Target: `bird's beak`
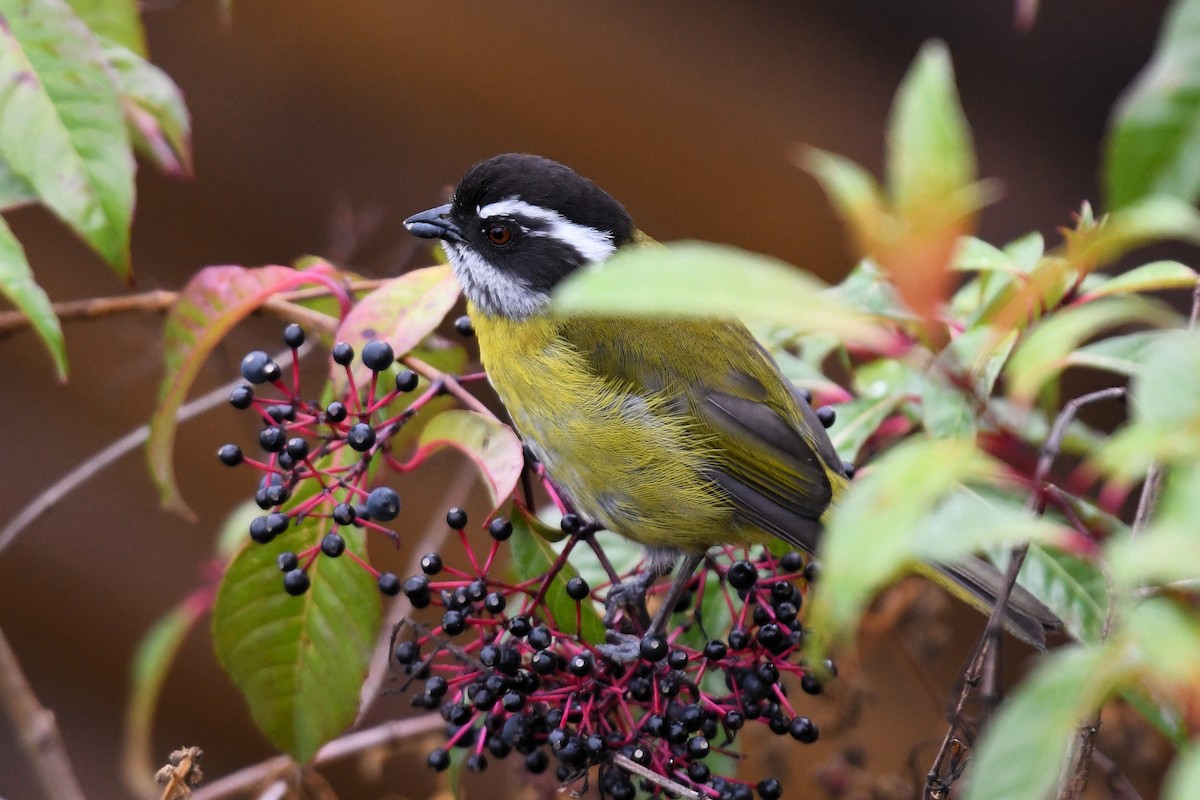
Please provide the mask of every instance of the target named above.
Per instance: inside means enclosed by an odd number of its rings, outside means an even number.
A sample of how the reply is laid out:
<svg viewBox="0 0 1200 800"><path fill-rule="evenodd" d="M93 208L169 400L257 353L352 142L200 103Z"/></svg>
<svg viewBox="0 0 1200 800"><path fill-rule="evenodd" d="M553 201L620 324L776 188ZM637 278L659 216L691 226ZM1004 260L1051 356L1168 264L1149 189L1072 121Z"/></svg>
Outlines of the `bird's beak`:
<svg viewBox="0 0 1200 800"><path fill-rule="evenodd" d="M462 238L460 230L450 218L452 206L448 204L424 211L409 217L404 222L405 227L414 235L422 238L433 239L443 239L452 242L461 242Z"/></svg>

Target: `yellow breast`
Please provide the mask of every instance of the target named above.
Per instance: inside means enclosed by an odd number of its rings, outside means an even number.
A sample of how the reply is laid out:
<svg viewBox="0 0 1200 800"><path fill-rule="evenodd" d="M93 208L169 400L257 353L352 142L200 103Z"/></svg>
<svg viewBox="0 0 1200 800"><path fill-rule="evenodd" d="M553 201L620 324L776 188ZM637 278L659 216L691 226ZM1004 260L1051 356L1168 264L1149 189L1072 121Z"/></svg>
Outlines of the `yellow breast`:
<svg viewBox="0 0 1200 800"><path fill-rule="evenodd" d="M729 508L704 477L707 454L704 435L692 424L686 409L671 408L664 395L639 393L611 378L561 335L561 327L553 318L539 317L518 321L484 315L474 308L471 315L488 377L523 438L581 514L648 546L688 548L741 541ZM698 541L700 531L711 532Z"/></svg>

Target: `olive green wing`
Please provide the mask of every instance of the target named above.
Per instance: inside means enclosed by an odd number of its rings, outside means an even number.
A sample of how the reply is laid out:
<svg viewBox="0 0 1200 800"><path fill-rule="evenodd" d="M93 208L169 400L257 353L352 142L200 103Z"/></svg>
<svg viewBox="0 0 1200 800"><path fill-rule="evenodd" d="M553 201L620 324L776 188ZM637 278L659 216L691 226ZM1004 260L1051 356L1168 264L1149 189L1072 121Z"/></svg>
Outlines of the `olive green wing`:
<svg viewBox="0 0 1200 800"><path fill-rule="evenodd" d="M657 397L659 407L688 418L695 435L709 453L706 477L729 504L738 523L778 537L798 548L813 553L821 527L820 519L845 481L839 459L815 414L745 327L735 322L700 320L589 317L563 321L561 335L582 353L595 375L643 397Z"/></svg>

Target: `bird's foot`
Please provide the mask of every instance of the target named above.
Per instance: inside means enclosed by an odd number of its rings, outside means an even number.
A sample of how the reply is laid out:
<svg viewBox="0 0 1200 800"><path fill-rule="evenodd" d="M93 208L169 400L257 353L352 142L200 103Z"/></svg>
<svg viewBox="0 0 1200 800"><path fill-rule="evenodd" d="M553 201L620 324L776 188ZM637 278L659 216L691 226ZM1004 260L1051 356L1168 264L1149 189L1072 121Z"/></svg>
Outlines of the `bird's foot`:
<svg viewBox="0 0 1200 800"><path fill-rule="evenodd" d="M653 571L645 571L629 580L614 584L610 587L605 599L604 625L611 630L619 612L624 611L644 629L650 625L650 619L646 604L646 597L657 576Z"/></svg>
<svg viewBox="0 0 1200 800"><path fill-rule="evenodd" d="M641 638L635 635L619 632L611 629L606 632L607 643L596 646L596 650L610 660L623 664L629 664L639 659Z"/></svg>

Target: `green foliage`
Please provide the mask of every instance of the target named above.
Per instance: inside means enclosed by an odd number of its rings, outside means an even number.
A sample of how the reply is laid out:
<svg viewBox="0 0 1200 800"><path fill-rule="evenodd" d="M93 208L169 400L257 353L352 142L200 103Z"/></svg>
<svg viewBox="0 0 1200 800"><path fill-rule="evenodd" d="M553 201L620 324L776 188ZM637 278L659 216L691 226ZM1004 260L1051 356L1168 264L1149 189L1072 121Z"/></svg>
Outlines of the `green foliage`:
<svg viewBox="0 0 1200 800"><path fill-rule="evenodd" d="M1106 146L1105 187L1110 207L1116 208L1152 194L1166 194L1191 202L1200 197L1200 3L1195 0L1178 0L1169 12L1153 58L1114 109Z"/></svg>
<svg viewBox="0 0 1200 800"><path fill-rule="evenodd" d="M134 0L0 0L0 165L0 212L35 202L45 205L82 239L125 281L132 281L129 245L135 199L133 147L172 175L190 172L190 120L179 90L165 74L146 60L145 36ZM0 233L0 292L30 319L32 328L50 352L60 379L67 377L66 353L61 330L50 303L36 283L19 245L5 227Z"/></svg>
<svg viewBox="0 0 1200 800"><path fill-rule="evenodd" d="M605 642L605 628L594 603L586 599L578 603L569 597L566 591L567 582L580 573L569 561L554 575L545 592L545 605L552 615L557 628L565 632L580 635L583 640L593 645ZM548 574L559 555L547 540L535 532L527 512L516 508L512 517L513 531L511 542L513 568L519 580L539 579Z"/></svg>
<svg viewBox="0 0 1200 800"><path fill-rule="evenodd" d="M276 560L280 552L316 546L326 531L320 520L314 519L295 524L288 534L265 546L247 542L228 565L213 608L213 638L218 658L243 695L258 727L273 745L302 763L308 761L321 745L346 728L357 714L360 690L379 625L380 611L379 593L374 580L349 557L315 559L309 570L313 586L298 598L285 593ZM351 526L343 529L348 551L365 558L364 534Z"/></svg>
<svg viewBox="0 0 1200 800"><path fill-rule="evenodd" d="M65 380L67 373L67 363L65 343L59 321L46 294L35 281L22 247L7 225L0 219L0 292L12 302L15 307L28 317L32 325L53 359L59 378Z"/></svg>

